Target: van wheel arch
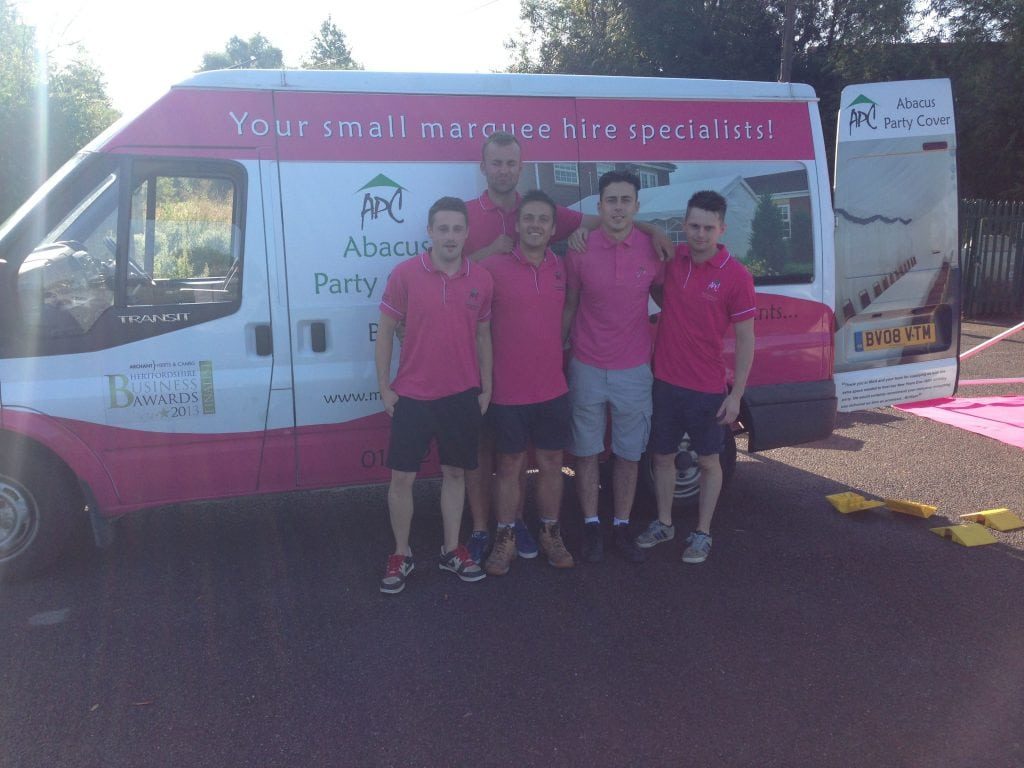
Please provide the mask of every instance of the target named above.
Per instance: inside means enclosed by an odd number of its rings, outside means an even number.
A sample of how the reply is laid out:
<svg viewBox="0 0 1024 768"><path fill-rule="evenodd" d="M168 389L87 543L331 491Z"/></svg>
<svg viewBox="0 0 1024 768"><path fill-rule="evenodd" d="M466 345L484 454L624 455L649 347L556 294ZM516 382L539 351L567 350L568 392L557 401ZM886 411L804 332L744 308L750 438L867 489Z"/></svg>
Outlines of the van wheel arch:
<svg viewBox="0 0 1024 768"><path fill-rule="evenodd" d="M700 471L696 461L696 454L689 449L689 437L684 435L677 458L677 471L676 484L673 499L673 514L696 508L699 495L699 483ZM737 457L736 436L731 428L725 431L723 452L720 456L723 474L722 490L726 489L734 473ZM648 495L653 505L655 497L655 488L652 462L649 454L645 453L641 460L640 472L641 477L639 484Z"/></svg>
<svg viewBox="0 0 1024 768"><path fill-rule="evenodd" d="M85 504L84 496L71 469L50 450L36 442L14 434L0 432L0 581L24 579L37 574L53 563L64 549L74 526L81 519Z"/></svg>

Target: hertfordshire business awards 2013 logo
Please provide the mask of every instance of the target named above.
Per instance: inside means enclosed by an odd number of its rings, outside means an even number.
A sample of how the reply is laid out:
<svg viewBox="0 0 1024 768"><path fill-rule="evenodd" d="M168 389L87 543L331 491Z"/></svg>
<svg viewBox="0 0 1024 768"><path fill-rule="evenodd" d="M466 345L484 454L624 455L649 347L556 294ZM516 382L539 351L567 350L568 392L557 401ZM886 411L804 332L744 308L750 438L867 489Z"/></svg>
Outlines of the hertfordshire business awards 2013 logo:
<svg viewBox="0 0 1024 768"><path fill-rule="evenodd" d="M868 128L873 131L877 129L877 104L870 99L863 95L860 95L848 105L849 114L848 119L848 132L852 135L855 129L863 129Z"/></svg>

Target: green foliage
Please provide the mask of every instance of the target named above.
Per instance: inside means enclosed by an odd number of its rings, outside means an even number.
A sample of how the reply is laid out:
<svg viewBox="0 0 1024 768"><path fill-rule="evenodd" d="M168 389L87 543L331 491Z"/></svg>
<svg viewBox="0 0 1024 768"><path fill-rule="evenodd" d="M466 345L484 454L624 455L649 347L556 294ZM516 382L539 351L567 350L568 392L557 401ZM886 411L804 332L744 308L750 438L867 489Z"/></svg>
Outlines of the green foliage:
<svg viewBox="0 0 1024 768"><path fill-rule="evenodd" d="M344 34L334 23L330 15L321 24L318 34L313 39L313 45L308 58L302 62L305 69L323 69L360 70L364 67L353 59Z"/></svg>
<svg viewBox="0 0 1024 768"><path fill-rule="evenodd" d="M6 219L45 179L119 116L110 103L101 74L80 51L71 64L45 72L37 56L34 30L22 22L14 5L6 0L0 1L0 151L0 220Z"/></svg>
<svg viewBox="0 0 1024 768"><path fill-rule="evenodd" d="M234 36L226 43L224 51L205 53L198 71L206 71L218 69L241 68L274 69L283 67L282 50L272 45L268 39L258 32L247 40Z"/></svg>
<svg viewBox="0 0 1024 768"><path fill-rule="evenodd" d="M748 265L756 275L780 275L785 273L785 267L788 251L784 238L785 224L780 211L773 203L771 194L766 193L761 195L752 221L749 248L746 259Z"/></svg>

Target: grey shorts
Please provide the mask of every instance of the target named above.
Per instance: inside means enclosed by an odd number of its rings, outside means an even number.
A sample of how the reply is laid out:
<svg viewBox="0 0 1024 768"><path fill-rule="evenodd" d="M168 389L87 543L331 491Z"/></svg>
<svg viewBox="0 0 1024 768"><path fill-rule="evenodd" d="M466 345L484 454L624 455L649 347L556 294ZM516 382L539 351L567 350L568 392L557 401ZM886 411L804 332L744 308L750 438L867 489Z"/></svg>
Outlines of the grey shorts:
<svg viewBox="0 0 1024 768"><path fill-rule="evenodd" d="M570 362L568 374L569 392L572 413L570 451L577 456L591 456L604 451L607 426L607 413L610 406L612 423L611 447L616 456L631 461L638 461L647 446L651 427L653 377L649 364L623 370L606 370L587 365L573 358Z"/></svg>

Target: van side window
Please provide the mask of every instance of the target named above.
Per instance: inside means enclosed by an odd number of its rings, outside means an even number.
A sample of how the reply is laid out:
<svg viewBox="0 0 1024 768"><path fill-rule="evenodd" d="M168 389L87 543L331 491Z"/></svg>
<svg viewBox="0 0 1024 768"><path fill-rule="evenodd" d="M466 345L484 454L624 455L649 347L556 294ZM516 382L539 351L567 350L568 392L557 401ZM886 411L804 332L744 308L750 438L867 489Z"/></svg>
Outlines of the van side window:
<svg viewBox="0 0 1024 768"><path fill-rule="evenodd" d="M118 187L116 174L110 174L101 181L19 265L17 280L17 300L21 318L29 334L37 338L58 338L78 335L88 332L104 312L114 304L115 294L114 288Z"/></svg>
<svg viewBox="0 0 1024 768"><path fill-rule="evenodd" d="M236 302L240 299L241 279L240 233L236 224L238 191L233 178L193 175L168 175L154 173L142 179L132 191L128 251L127 305L167 305Z"/></svg>

